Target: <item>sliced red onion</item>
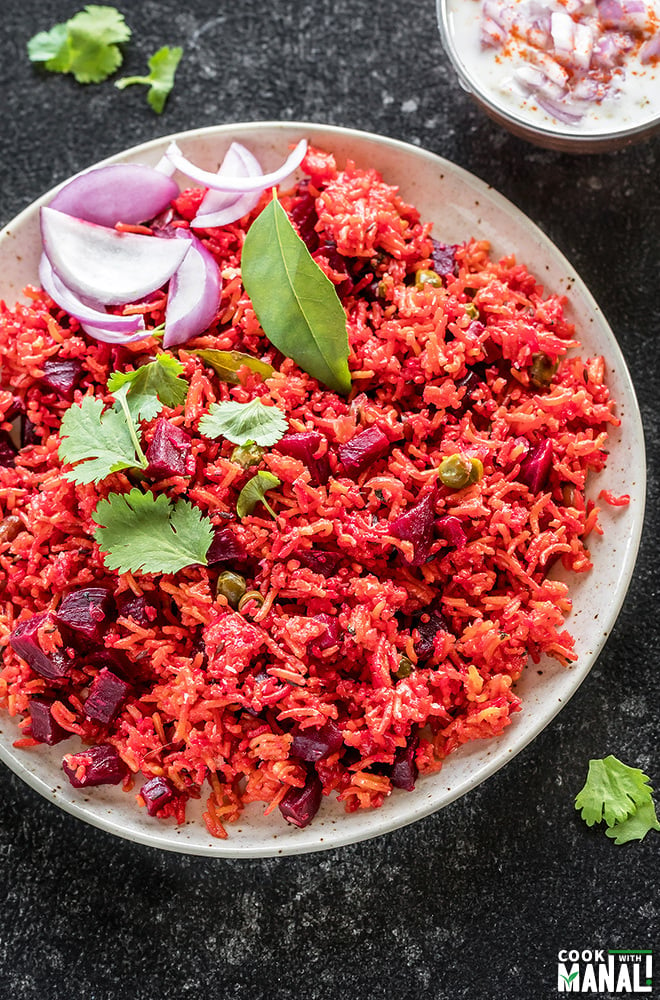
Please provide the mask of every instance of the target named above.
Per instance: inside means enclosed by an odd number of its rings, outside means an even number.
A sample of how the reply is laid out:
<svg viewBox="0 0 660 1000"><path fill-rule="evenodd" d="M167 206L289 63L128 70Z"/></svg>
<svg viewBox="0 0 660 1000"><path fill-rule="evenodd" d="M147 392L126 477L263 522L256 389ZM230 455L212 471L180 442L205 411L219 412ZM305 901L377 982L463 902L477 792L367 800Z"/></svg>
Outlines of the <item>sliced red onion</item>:
<svg viewBox="0 0 660 1000"><path fill-rule="evenodd" d="M261 190L238 195L209 188L200 205L197 216L190 225L196 228L208 228L227 225L247 215L257 204L261 196ZM258 160L247 148L238 143L232 143L217 173L218 178L227 177L263 177L263 172Z"/></svg>
<svg viewBox="0 0 660 1000"><path fill-rule="evenodd" d="M46 255L42 254L39 269L39 275L41 286L56 303L69 314L79 320L86 332L98 339L107 342L125 343L144 338L145 323L142 315L126 316L118 316L105 312L101 303L94 303L90 300L86 301L80 298L60 280L54 271Z"/></svg>
<svg viewBox="0 0 660 1000"><path fill-rule="evenodd" d="M184 157L176 143L172 142L167 151L167 155L178 170L196 182L211 189L242 194L249 192L262 191L267 188L278 184L289 176L301 163L307 150L307 142L304 138L297 145L282 166L273 172L256 177L246 178L219 177L218 173L207 171L196 166Z"/></svg>
<svg viewBox="0 0 660 1000"><path fill-rule="evenodd" d="M131 233L123 233L76 218L45 206L41 211L41 226L44 249L53 268L65 284L79 296L105 304L122 304L135 301L165 284L180 265L188 249L187 242L171 239L162 239Z"/></svg>
<svg viewBox="0 0 660 1000"><path fill-rule="evenodd" d="M650 39L643 44L640 50L640 63L645 64L660 58L660 31L657 31Z"/></svg>
<svg viewBox="0 0 660 1000"><path fill-rule="evenodd" d="M206 330L216 314L220 302L221 290L221 276L216 260L195 236L185 230L177 230L175 238L165 242L188 246L188 252L171 279L166 310L163 347L168 348L188 341Z"/></svg>
<svg viewBox="0 0 660 1000"><path fill-rule="evenodd" d="M83 220L103 226L114 227L116 223L137 224L153 218L167 207L171 200L179 195L179 186L161 171L139 164L114 164L90 170L75 177L58 192L50 203L51 208Z"/></svg>

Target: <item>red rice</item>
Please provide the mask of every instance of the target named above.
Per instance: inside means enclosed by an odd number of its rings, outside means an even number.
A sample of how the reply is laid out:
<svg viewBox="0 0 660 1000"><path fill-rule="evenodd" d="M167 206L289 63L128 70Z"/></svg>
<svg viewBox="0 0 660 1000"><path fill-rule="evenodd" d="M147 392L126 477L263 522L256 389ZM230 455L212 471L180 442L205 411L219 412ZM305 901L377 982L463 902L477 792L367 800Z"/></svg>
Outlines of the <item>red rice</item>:
<svg viewBox="0 0 660 1000"><path fill-rule="evenodd" d="M20 517L25 529L0 541L2 669L0 699L11 715L23 717L21 747L31 747L28 701L37 694L54 699L52 713L59 725L88 744L109 743L117 749L133 777L165 776L177 794L157 815L183 822L187 800L207 796L205 821L212 835L222 838L245 804L257 800L273 811L290 788L304 785L305 766L290 755L293 723L299 730L337 720L345 747L315 765L326 795L335 792L348 810L379 806L392 790L388 767L415 729L421 734L416 763L424 774L439 769L445 756L463 743L500 734L521 706L513 685L528 661L546 653L565 664L576 656L563 620L571 606L567 585L546 575L556 558L576 573L591 568L585 538L598 527L598 509L584 497L586 475L605 466L607 427L618 423L604 380L604 361L565 353L576 343L560 297L547 294L513 257L491 262L486 241L470 240L456 249L457 272L441 288L414 284L414 273L432 267L430 229L373 170L337 169L331 156L311 149L304 164L310 179L280 201L298 217L315 207L320 242L352 258L352 291L334 253L316 256L344 297L348 318L354 387L348 399L337 397L276 352L264 337L240 282L240 250L250 219L203 234L223 273L223 295L216 326L193 346L250 351L278 368L267 384L243 368L241 386L226 385L186 347L178 351L191 387L184 407L165 413L193 436L198 471L191 480L177 476L155 486L175 497L184 494L217 524L233 523L251 558L248 588L260 590L265 603L250 619L232 611L213 591L217 572L197 565L167 577L107 573L93 535L92 514L100 497L132 485L121 472L96 485L75 486L63 478L57 453L59 420L69 404L40 383L46 358L81 358L85 371L74 400L89 392L105 397L109 372L143 363L161 347L153 338L119 349L89 340L44 292L28 287L26 304L0 305L0 348L5 389L0 390L1 428L9 431L13 399L20 397L41 441L20 451L14 468L0 468L0 515ZM82 705L96 668L80 664L70 680L48 681L36 674L7 645L17 621L58 605L65 592L94 583L151 597L159 616L148 628L122 617L111 625L104 644L127 653L138 667L136 689L116 721L107 728L86 719ZM229 459L234 446L198 435L197 421L212 400L245 400L264 394L287 413L291 431L320 430L327 440L332 476L327 486L313 487L305 465L272 449L264 463L284 484L270 497L279 515L275 524L261 507L240 523L235 518L236 496L247 475ZM437 537L430 560L417 569L406 563L412 544L390 534L388 524L434 486L441 458L457 451L481 459L485 473L481 482L455 492L440 485L435 513L460 517L468 538L462 550ZM392 451L352 481L338 468L337 447L375 421L392 432ZM547 489L535 495L517 478L524 452L545 438L551 439L555 461ZM432 659L420 662L410 616L432 605L442 612L451 630L438 632ZM462 412L460 378L485 355L490 359L474 406ZM341 556L339 571L327 578L302 564L299 553L321 549ZM309 646L324 630L315 615L338 615L340 644L314 657ZM560 365L548 389L530 383L531 356L541 352ZM144 313L149 327L163 321L164 295L125 310ZM191 220L202 193L191 191L174 203L181 220ZM464 307L471 300L485 329L474 328ZM403 655L413 664L409 677L396 678ZM603 491L607 503L627 502Z"/></svg>

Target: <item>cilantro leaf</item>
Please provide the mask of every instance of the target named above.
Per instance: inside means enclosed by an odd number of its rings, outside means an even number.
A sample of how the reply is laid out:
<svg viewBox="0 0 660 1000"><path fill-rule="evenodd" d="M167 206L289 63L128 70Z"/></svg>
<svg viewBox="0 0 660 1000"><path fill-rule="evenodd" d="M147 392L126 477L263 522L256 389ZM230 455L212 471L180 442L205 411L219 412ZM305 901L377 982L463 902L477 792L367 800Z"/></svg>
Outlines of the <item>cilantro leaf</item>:
<svg viewBox="0 0 660 1000"><path fill-rule="evenodd" d="M121 65L123 57L118 45L129 40L131 31L120 12L112 6L87 5L84 10L77 13L65 23L55 25L50 31L37 33L28 43L28 55L31 61L44 62L45 68L51 72L71 73L79 83L98 83L105 79Z"/></svg>
<svg viewBox="0 0 660 1000"><path fill-rule="evenodd" d="M187 566L195 564L207 565L206 555L213 537L212 521L188 501L180 499L173 503L163 494L144 493L135 487L127 494L111 494L97 505L92 519L98 526L94 536L102 552L107 569L121 572L162 573L175 573Z"/></svg>
<svg viewBox="0 0 660 1000"><path fill-rule="evenodd" d="M586 783L578 794L575 800L575 808L581 811L582 817L589 827L604 819L609 828L626 820L634 814L636 810L650 802L652 790L648 784L649 778L639 769L629 767L611 755L603 759L590 760Z"/></svg>
<svg viewBox="0 0 660 1000"><path fill-rule="evenodd" d="M29 59L33 62L43 62L56 59L66 47L68 31L67 24L61 22L48 31L39 32L29 40L27 46Z"/></svg>
<svg viewBox="0 0 660 1000"><path fill-rule="evenodd" d="M59 458L64 462L74 465L73 469L67 471L64 477L77 483L86 484L99 481L112 473L128 468L144 466L137 453L132 435L124 415L113 409L104 410L104 402L92 396L85 396L79 405L73 405L64 413L60 428Z"/></svg>
<svg viewBox="0 0 660 1000"><path fill-rule="evenodd" d="M212 403L207 414L202 417L199 423L199 432L210 438L225 437L234 444L243 445L250 441L262 446L271 446L281 439L287 428L287 419L278 407L265 405L258 397L247 403L240 403L232 401L226 401L219 404Z"/></svg>
<svg viewBox="0 0 660 1000"><path fill-rule="evenodd" d="M154 361L140 367L136 371L122 372L113 372L108 379L108 390L115 394L126 385L126 399L130 413L134 420L150 420L156 417L165 405L174 409L185 401L188 388L187 380L179 378L185 366L169 354L160 354Z"/></svg>
<svg viewBox="0 0 660 1000"><path fill-rule="evenodd" d="M279 479L271 473L266 471L259 471L253 478L249 480L240 492L237 501L237 513L241 519L252 513L258 503L262 502L271 515L275 518L276 514L266 500L265 495L268 490L278 487L281 483Z"/></svg>
<svg viewBox="0 0 660 1000"><path fill-rule="evenodd" d="M615 845L621 845L632 840L642 840L650 830L660 831L660 825L658 821L653 800L649 798L647 802L643 803L631 816L609 828L605 832L607 837L614 839Z"/></svg>
<svg viewBox="0 0 660 1000"><path fill-rule="evenodd" d="M166 100L173 87L175 74L183 52L181 47L162 46L148 61L150 73L144 76L123 77L115 82L115 86L121 90L128 86L139 84L149 86L147 100L154 111L159 114L163 111Z"/></svg>

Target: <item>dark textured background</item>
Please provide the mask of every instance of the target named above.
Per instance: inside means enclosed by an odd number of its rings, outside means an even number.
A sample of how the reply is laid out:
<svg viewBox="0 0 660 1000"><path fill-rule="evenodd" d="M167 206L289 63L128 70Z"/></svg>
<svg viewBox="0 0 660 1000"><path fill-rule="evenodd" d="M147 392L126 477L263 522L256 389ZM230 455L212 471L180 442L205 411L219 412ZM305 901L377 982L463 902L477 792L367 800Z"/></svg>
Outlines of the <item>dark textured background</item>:
<svg viewBox="0 0 660 1000"><path fill-rule="evenodd" d="M84 88L67 78L32 69L24 52L28 37L79 10L76 0L2 0L0 225L44 191L79 169L132 144L180 129L244 120L302 119L371 130L422 145L462 165L497 188L538 223L575 265L596 297L623 347L642 406L649 457L648 514L639 562L624 609L599 661L572 701L540 737L496 776L442 812L381 839L319 855L239 862L170 855L130 844L78 822L41 798L3 768L0 774L0 1000L176 1000L190 996L242 1000L359 997L446 1000L532 1000L556 995L556 952L561 947L648 948L658 944L658 834L620 848L580 821L572 806L591 757L612 753L646 770L659 788L658 727L658 432L660 207L658 161L660 138L611 155L577 158L531 148L489 122L458 86L439 43L432 0L412 4L387 0L276 0L270 5L252 0L118 0L134 33L123 66L130 73L144 73L148 56L162 44L183 44L185 53L170 102L160 119L148 107L141 87L118 93L109 82Z"/></svg>

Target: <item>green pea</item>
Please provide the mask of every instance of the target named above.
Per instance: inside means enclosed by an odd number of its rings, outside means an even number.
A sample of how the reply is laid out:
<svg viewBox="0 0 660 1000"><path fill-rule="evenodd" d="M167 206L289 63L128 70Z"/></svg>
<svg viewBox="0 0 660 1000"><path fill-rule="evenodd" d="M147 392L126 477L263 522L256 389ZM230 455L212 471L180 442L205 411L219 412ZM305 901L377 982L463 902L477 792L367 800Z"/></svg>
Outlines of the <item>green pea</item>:
<svg viewBox="0 0 660 1000"><path fill-rule="evenodd" d="M471 320L476 320L479 316L479 311L476 305L472 301L466 305L465 310L466 313Z"/></svg>
<svg viewBox="0 0 660 1000"><path fill-rule="evenodd" d="M241 600L246 592L246 581L241 575L230 571L224 571L218 578L216 589L217 596L224 596L232 608L237 609Z"/></svg>
<svg viewBox="0 0 660 1000"><path fill-rule="evenodd" d="M483 463L477 458L468 458L456 453L443 459L439 468L439 475L442 483L449 488L458 490L468 485L480 481L483 475Z"/></svg>
<svg viewBox="0 0 660 1000"><path fill-rule="evenodd" d="M539 352L532 355L532 362L530 370L530 379L532 383L539 387L545 387L549 385L558 367L558 362L553 362L546 354Z"/></svg>
<svg viewBox="0 0 660 1000"><path fill-rule="evenodd" d="M415 283L418 288L428 284L434 287L442 287L442 278L434 271L430 269L421 269L415 272Z"/></svg>
<svg viewBox="0 0 660 1000"><path fill-rule="evenodd" d="M414 668L410 659L406 656L402 655L399 662L399 666L396 672L396 677L399 679L403 679L409 677L412 673Z"/></svg>
<svg viewBox="0 0 660 1000"><path fill-rule="evenodd" d="M264 449L253 442L248 442L243 445L237 446L232 453L231 457L231 461L245 469L255 465L259 464L264 453Z"/></svg>

